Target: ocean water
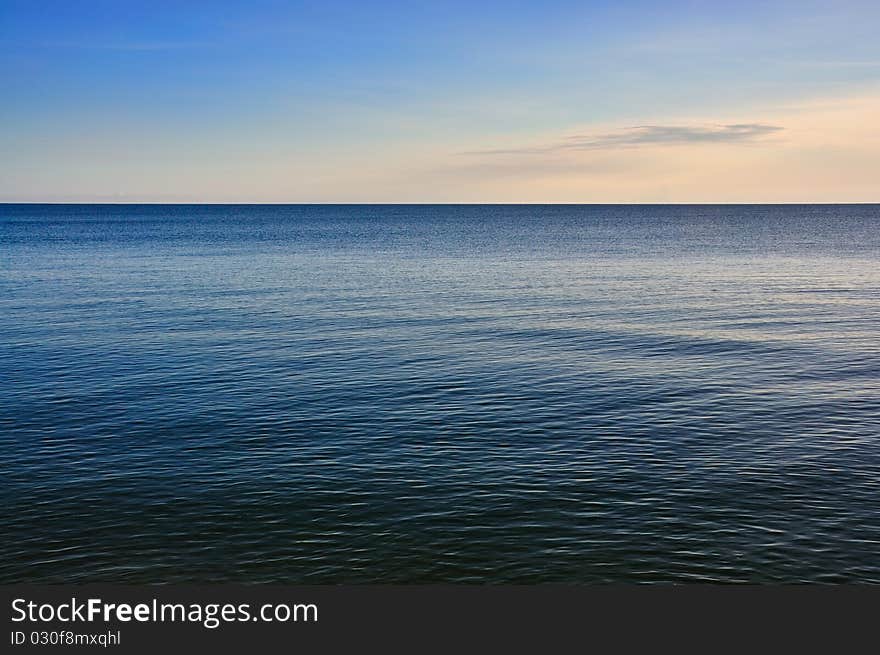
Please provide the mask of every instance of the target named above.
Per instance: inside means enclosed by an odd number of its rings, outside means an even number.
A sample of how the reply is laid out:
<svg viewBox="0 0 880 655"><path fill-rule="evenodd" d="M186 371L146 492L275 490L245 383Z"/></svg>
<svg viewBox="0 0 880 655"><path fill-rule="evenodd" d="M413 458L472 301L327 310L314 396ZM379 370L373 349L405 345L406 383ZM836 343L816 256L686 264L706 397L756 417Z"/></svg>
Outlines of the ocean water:
<svg viewBox="0 0 880 655"><path fill-rule="evenodd" d="M0 581L379 583L403 582L880 582L880 206L246 206L0 205L0 535Z"/></svg>

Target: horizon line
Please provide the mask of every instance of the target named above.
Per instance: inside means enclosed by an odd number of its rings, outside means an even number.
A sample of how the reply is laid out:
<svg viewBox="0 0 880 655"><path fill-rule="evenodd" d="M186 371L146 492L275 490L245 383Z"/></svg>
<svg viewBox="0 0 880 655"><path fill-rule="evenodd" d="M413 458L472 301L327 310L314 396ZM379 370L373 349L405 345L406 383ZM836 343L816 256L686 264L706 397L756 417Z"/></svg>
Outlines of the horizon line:
<svg viewBox="0 0 880 655"><path fill-rule="evenodd" d="M756 202L752 201L734 202L212 202L192 202L133 201L129 202L113 201L0 201L0 205L102 205L111 206L144 205L167 206L171 205L184 206L435 206L439 205L452 206L745 206L778 205L880 205L880 200L875 201L823 201L819 202L799 201Z"/></svg>

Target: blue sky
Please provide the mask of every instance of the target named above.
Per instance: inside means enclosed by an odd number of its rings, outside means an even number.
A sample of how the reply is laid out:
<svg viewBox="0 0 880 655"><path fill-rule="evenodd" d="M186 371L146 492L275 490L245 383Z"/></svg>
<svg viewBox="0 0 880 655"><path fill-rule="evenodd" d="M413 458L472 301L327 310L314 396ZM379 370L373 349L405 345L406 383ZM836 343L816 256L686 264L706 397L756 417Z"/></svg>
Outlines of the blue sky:
<svg viewBox="0 0 880 655"><path fill-rule="evenodd" d="M57 201L354 202L508 202L879 201L880 149L871 118L880 115L880 3L874 2L315 2L170 2L108 1L24 2L0 0L0 77L4 91L0 111L0 201Z"/></svg>

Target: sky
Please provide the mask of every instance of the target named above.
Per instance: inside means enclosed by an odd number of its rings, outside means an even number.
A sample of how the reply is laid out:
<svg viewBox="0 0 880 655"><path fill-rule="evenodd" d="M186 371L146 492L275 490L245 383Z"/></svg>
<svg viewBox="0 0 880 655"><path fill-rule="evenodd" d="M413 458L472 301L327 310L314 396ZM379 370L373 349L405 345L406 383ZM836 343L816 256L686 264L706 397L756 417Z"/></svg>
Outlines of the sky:
<svg viewBox="0 0 880 655"><path fill-rule="evenodd" d="M68 0L0 0L0 202L564 202L568 203L735 202L880 202L880 1L780 2L662 1L351 2Z"/></svg>

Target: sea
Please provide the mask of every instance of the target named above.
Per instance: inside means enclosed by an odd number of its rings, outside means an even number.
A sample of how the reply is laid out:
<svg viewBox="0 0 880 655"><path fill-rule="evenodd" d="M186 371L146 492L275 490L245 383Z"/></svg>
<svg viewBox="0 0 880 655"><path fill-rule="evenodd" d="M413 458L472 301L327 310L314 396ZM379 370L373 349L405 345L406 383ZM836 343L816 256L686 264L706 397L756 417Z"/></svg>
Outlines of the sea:
<svg viewBox="0 0 880 655"><path fill-rule="evenodd" d="M123 583L227 582L323 583L880 583L880 205L75 205L3 204L0 218L0 582Z"/></svg>

